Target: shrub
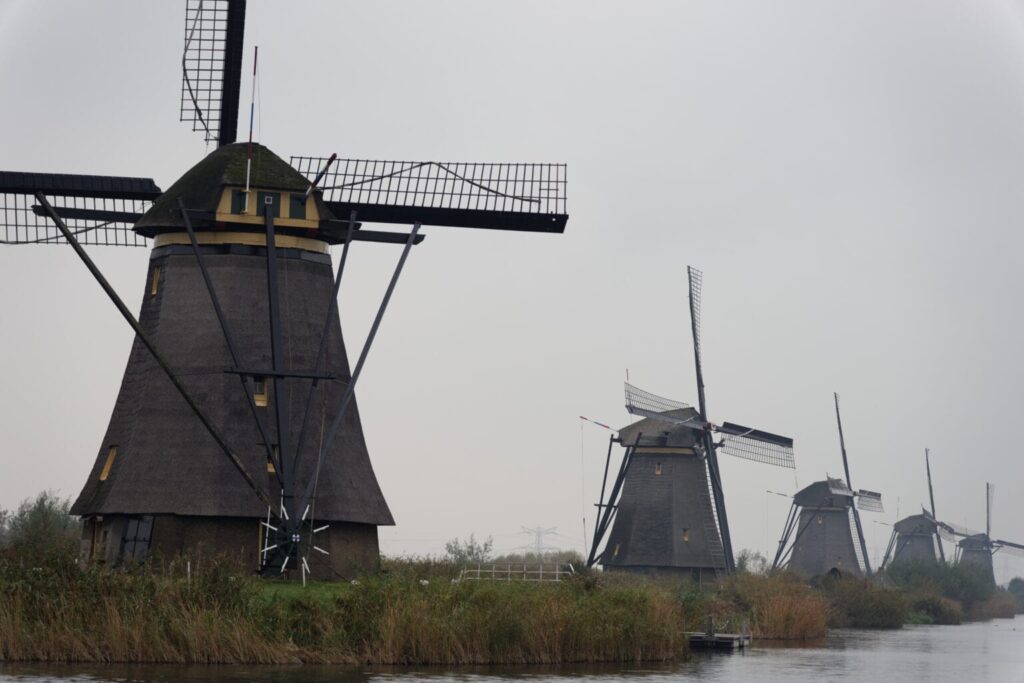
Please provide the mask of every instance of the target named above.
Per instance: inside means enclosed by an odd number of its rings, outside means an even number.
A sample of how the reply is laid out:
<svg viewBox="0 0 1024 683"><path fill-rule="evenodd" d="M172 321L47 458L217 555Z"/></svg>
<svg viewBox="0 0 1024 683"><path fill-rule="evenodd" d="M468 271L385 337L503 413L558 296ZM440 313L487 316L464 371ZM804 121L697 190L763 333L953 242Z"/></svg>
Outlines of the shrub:
<svg viewBox="0 0 1024 683"><path fill-rule="evenodd" d="M446 556L449 562L460 565L471 564L477 564L489 562L493 548L493 537L488 537L484 542L477 542L474 534L470 534L469 538L463 541L456 537L445 543Z"/></svg>
<svg viewBox="0 0 1024 683"><path fill-rule="evenodd" d="M13 513L0 510L0 548L11 548L28 555L35 555L46 552L60 552L74 549L77 542L79 528L77 518L69 514L70 502L49 491L44 491L32 499L25 499Z"/></svg>
<svg viewBox="0 0 1024 683"><path fill-rule="evenodd" d="M844 627L863 628L900 628L907 620L910 614L908 601L904 593L898 590L884 587L875 581L855 576L826 577L822 582L821 588L831 606L832 625Z"/></svg>

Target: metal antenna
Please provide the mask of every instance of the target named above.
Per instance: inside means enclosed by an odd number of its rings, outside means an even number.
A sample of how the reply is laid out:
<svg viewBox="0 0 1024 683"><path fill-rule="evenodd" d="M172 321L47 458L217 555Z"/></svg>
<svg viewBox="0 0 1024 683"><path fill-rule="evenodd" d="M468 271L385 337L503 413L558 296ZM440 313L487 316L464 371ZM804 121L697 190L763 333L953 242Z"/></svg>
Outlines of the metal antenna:
<svg viewBox="0 0 1024 683"><path fill-rule="evenodd" d="M834 391L834 398L838 429L843 463L846 481L848 489L852 492L854 491L851 481L849 466L839 407L838 394ZM865 565L866 574L870 576L872 572L870 566L862 524L856 504L851 504L859 539Z"/></svg>

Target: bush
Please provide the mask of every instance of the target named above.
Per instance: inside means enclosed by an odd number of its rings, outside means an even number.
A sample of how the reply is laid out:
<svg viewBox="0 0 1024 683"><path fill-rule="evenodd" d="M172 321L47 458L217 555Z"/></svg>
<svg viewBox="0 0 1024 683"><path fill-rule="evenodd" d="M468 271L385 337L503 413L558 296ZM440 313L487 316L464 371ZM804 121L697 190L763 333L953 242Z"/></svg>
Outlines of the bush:
<svg viewBox="0 0 1024 683"><path fill-rule="evenodd" d="M959 602L936 594L910 595L911 612L909 619L909 623L953 625L960 624L963 619L963 609Z"/></svg>
<svg viewBox="0 0 1024 683"><path fill-rule="evenodd" d="M833 626L859 628L900 628L910 617L910 605L904 593L895 589L884 587L877 582L869 579L853 576L827 577L822 581L821 588L832 609L831 614Z"/></svg>
<svg viewBox="0 0 1024 683"><path fill-rule="evenodd" d="M480 564L489 562L493 548L493 537L488 537L484 542L477 542L473 533L463 542L457 537L445 543L446 557L449 562L459 565L474 564Z"/></svg>
<svg viewBox="0 0 1024 683"><path fill-rule="evenodd" d="M69 515L70 501L62 498L52 492L44 491L32 499L25 499L14 512L0 511L0 548L8 548L16 550L26 555L37 555L42 553L75 551L79 532L78 518Z"/></svg>
<svg viewBox="0 0 1024 683"><path fill-rule="evenodd" d="M1016 613L1024 613L1024 578L1016 577L1011 579L1008 585L1008 590L1011 595L1013 595L1016 601Z"/></svg>
<svg viewBox="0 0 1024 683"><path fill-rule="evenodd" d="M752 636L763 639L809 639L825 637L827 629L828 605L824 598L805 583L800 577L788 572L780 572L769 576L746 573L738 573L723 581L721 588L722 594L748 618Z"/></svg>
<svg viewBox="0 0 1024 683"><path fill-rule="evenodd" d="M937 623L959 623L967 614L971 619L985 612L979 605L987 604L997 592L984 568L969 564L950 564L923 561L919 562L904 561L893 564L886 569L883 576L908 595L916 610L928 614ZM941 601L948 601L955 604L951 605Z"/></svg>

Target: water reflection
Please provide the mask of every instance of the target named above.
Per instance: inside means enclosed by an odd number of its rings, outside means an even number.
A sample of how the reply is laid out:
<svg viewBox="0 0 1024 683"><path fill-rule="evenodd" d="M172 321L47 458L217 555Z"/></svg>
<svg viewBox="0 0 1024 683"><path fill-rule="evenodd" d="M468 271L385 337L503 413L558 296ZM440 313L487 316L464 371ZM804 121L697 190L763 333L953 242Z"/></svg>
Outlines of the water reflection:
<svg viewBox="0 0 1024 683"><path fill-rule="evenodd" d="M654 683L689 680L798 683L805 681L875 681L889 683L924 681L965 683L977 681L1024 682L1024 618L952 627L908 627L898 631L835 631L823 642L808 644L761 644L744 653L695 656L691 661L673 665L524 667L467 667L455 669L439 667L353 669L331 666L271 667L142 665L73 665L29 664L0 665L0 683L408 683L423 682L508 683L510 678L529 683L591 683L635 681Z"/></svg>

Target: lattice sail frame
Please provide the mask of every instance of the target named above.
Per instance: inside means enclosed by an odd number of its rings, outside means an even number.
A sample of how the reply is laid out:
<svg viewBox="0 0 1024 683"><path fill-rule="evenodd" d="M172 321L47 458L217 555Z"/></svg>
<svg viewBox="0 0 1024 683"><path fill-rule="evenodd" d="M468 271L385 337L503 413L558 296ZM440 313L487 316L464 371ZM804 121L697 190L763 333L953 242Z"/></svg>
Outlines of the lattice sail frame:
<svg viewBox="0 0 1024 683"><path fill-rule="evenodd" d="M57 209L80 243L87 245L148 247L148 239L134 232L132 227L139 216L149 209L152 203L148 200L100 197L62 196L47 195L47 200ZM50 218L42 213L34 196L15 193L1 193L0 198L0 244L7 245L34 244L67 244L66 240ZM103 213L106 221L87 217Z"/></svg>
<svg viewBox="0 0 1024 683"><path fill-rule="evenodd" d="M795 460L792 446L774 442L765 439L787 440L758 430L726 423L720 427L711 427L725 436L718 447L725 454L752 461L791 469L795 469ZM656 419L697 430L704 428L705 424L696 414L689 418L680 418L670 413L693 408L687 404L651 393L626 382L624 386L626 409L630 414Z"/></svg>
<svg viewBox="0 0 1024 683"><path fill-rule="evenodd" d="M320 184L325 201L384 206L407 206L428 208L539 214L564 214L566 210L566 165L549 163L495 163L373 160L361 159L338 159L328 170ZM290 163L294 168L311 180L327 165L328 157L291 156Z"/></svg>
<svg viewBox="0 0 1024 683"><path fill-rule="evenodd" d="M186 12L184 49L182 59L182 77L180 111L180 121L191 123L193 131L203 131L205 142L216 142L219 138L224 85L224 70L228 13L228 0L186 0Z"/></svg>
<svg viewBox="0 0 1024 683"><path fill-rule="evenodd" d="M858 508L865 511L882 513L884 510L881 493L862 489L856 492L856 503Z"/></svg>
<svg viewBox="0 0 1024 683"><path fill-rule="evenodd" d="M743 459L790 469L796 469L793 448L741 435L729 435L724 438L719 448L723 453Z"/></svg>
<svg viewBox="0 0 1024 683"><path fill-rule="evenodd" d="M701 316L703 272L692 266L687 266L690 296L690 309L694 335L694 341L697 364L700 365L702 360L701 351Z"/></svg>

